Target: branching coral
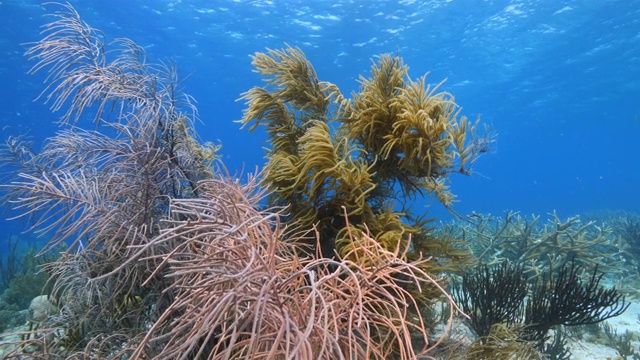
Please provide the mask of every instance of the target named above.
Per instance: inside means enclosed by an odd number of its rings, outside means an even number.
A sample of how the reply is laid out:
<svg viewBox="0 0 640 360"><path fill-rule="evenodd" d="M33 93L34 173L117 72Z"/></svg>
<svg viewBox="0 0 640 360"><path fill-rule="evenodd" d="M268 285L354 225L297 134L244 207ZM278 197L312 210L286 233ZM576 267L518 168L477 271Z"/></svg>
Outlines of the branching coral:
<svg viewBox="0 0 640 360"><path fill-rule="evenodd" d="M504 262L498 266L490 267L485 265L474 272L467 273L463 278L461 287L454 293L461 306L470 316L469 323L477 336L479 344L470 348L474 351L484 349L493 352L494 343L513 343L514 337L507 332L501 332L509 337L500 339L495 330L502 327L510 328L519 341L528 343L543 351L551 329L560 325L573 326L597 323L622 314L630 305L615 288L606 289L600 285L603 274L596 268L584 282L579 275L583 270L574 260L556 270L548 272L531 284L526 283L522 266ZM554 346L546 347L547 350L563 353L562 339L556 338ZM481 350L476 356L483 358Z"/></svg>
<svg viewBox="0 0 640 360"><path fill-rule="evenodd" d="M459 287L455 289L454 296L465 312L470 315L469 322L473 331L483 341L487 338L494 325L503 323L508 324L518 323L521 319L522 313L522 305L528 293L529 287L523 275L523 267L505 261L497 266L491 267L484 265L475 271L465 274Z"/></svg>
<svg viewBox="0 0 640 360"><path fill-rule="evenodd" d="M127 262L133 247L145 244L162 230L161 220L166 218L171 197L189 198L198 196L197 182L213 176L212 164L216 147L197 143L191 126L193 112L187 97L176 91L177 82L173 68L153 65L146 62L142 49L129 40L116 41L114 49L108 49L101 34L84 23L70 5L63 5L53 22L45 26L43 39L32 46L26 55L37 63L31 71L49 70L49 85L43 94L56 110L67 109L60 121L62 130L47 141L40 152L33 152L22 137L8 139L2 159L19 172L18 179L9 184L9 200L22 216L34 218L33 230L50 233L51 240L44 252L66 243L70 248L60 259L47 265L51 278L53 300L60 306L60 317L48 319L47 328L58 337L56 342L48 341L50 347L57 343L69 352L89 344L92 334L128 334L142 332L155 315L148 309L153 306L160 310L166 306L167 298L161 291L169 284L161 272L154 272L158 265L155 260ZM81 129L80 117L89 113L99 125L95 131ZM158 254L171 252L171 246L153 249ZM156 280L143 285L152 273L156 275Z"/></svg>
<svg viewBox="0 0 640 360"><path fill-rule="evenodd" d="M430 190L429 185L419 186L421 177L434 181L453 171L468 173L471 165L480 153L485 152L490 138L475 138L477 123L471 126L465 117L458 120L459 109L452 96L444 92L436 93L440 85L432 87L426 84L426 75L414 82L408 76L408 69L399 57L384 55L379 58L379 64L372 67L371 79L361 78L361 88L351 101L343 101L339 115L346 129L346 137L360 144L365 152L376 157L376 170L380 169L382 177L397 177L400 185L407 192L421 189ZM445 195L447 188L442 188L439 194L439 198L450 198L452 195ZM443 205L451 206L451 201L447 200ZM454 162L457 157L459 164L454 167ZM402 173L403 178L391 173ZM467 136L474 138L467 142Z"/></svg>
<svg viewBox="0 0 640 360"><path fill-rule="evenodd" d="M464 239L471 245L477 257L483 262L489 264L501 262L505 260L524 264L524 271L528 278L535 278L548 269L557 269L572 259L581 264L590 274L596 265L609 274L613 275L621 271L623 257L619 247L611 240L612 230L605 224L598 226L595 221L582 222L578 215L564 220L553 212L546 224L539 225L540 216L525 217L513 212L507 212L503 217L474 215L475 223L463 222L455 222L444 231L452 236Z"/></svg>
<svg viewBox="0 0 640 360"><path fill-rule="evenodd" d="M547 334L552 327L560 325L572 326L597 323L621 314L629 307L630 303L625 301L625 297L614 288L605 289L600 283L604 274L598 271L597 266L584 282L580 277L581 267L574 262L564 264L554 273L550 273L534 284L530 300L526 305L524 314L526 325L524 338L535 341L541 345L546 339Z"/></svg>
<svg viewBox="0 0 640 360"><path fill-rule="evenodd" d="M237 358L268 359L348 358L387 359L395 355L402 359L412 359L429 349L413 349L412 336L421 336L424 344L428 344L424 320L420 314L412 311L417 305L411 294L394 280L401 278L417 287L437 284L420 269L420 264L428 260L421 259L410 263L404 262L399 248L388 252L366 234L353 234L351 240L359 244L353 247L358 253L346 257L375 259L375 266L361 266L371 261L338 261L317 257L299 257L293 243L282 241L283 230L273 214L257 212L253 205L241 200L252 189L233 186L221 181L202 183L203 199L176 200L172 204L173 217L188 220L172 221L172 225L149 246L179 239L181 244L167 257L160 257L171 268L168 276L175 281L169 290L176 294L175 299L140 341L133 355L162 359L169 357L181 358L185 356L202 359ZM144 257L150 247L143 247L135 257ZM154 344L165 344L160 349Z"/></svg>
<svg viewBox="0 0 640 360"><path fill-rule="evenodd" d="M422 252L439 260L427 265L429 272L455 269L471 260L460 243L450 238L432 236L425 222L411 215L407 201L416 194L430 193L449 208L454 198L447 185L448 175L455 172L469 175L471 166L481 154L487 151L492 139L490 134L478 136L478 122L471 124L465 117L459 118L459 108L449 93L437 91L440 86L428 87L425 76L414 81L408 77L408 68L398 56L383 55L372 67L370 78L360 77L361 89L350 99L345 98L334 84L318 81L315 71L300 49L288 47L283 50L271 50L253 55L253 63L257 71L265 77L266 86L253 88L242 96L248 105L241 122L252 130L259 125L265 125L271 142L264 182L272 193L272 205L287 206L287 223L303 227L315 226L319 232L322 253L329 257L336 255L342 258L352 249L340 209L345 206L354 229L361 233L368 233L389 251L398 247L408 250L407 257L412 259ZM455 258L455 264L447 260L450 255ZM410 248L406 239L414 237Z"/></svg>
<svg viewBox="0 0 640 360"><path fill-rule="evenodd" d="M617 245L621 249L624 256L627 261L635 264L640 272L640 215L629 213L621 217L616 219L612 223L613 233L618 237Z"/></svg>

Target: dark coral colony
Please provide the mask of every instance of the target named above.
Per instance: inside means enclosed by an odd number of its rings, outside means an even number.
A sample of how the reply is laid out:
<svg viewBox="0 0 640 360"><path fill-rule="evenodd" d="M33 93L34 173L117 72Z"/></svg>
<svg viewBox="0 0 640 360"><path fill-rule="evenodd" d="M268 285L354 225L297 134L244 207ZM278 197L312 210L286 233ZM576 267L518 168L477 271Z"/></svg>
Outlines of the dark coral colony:
<svg viewBox="0 0 640 360"><path fill-rule="evenodd" d="M1 336L3 359L569 359L569 340L586 332L604 332L622 358L639 358L631 345L633 336L621 334L601 323L626 311L634 290L609 286L639 276L640 219L632 215L603 221L552 216L547 225L510 211L501 216L455 214L449 183L455 174L470 175L475 161L490 150L496 136L483 122L467 120L452 95L427 82L426 76L413 79L399 55L382 54L372 64L369 76L360 76L359 90L347 98L335 84L321 81L301 49L289 46L252 55L253 65L266 82L240 95L246 106L238 126L252 131L262 126L269 138L265 169L241 179L229 175L218 156L219 145L201 142L194 129L195 107L188 96L178 91L175 67L147 62L143 49L128 39L108 42L69 5L55 5L52 21L45 27L42 39L30 47L26 55L34 64L31 72L48 72L44 99L63 113L58 134L49 138L37 152L25 136L7 138L1 156L13 178L5 184L7 200L18 216L33 218L32 232L48 232L48 245L19 257L14 245L0 260L4 293L0 302L0 327L14 328ZM459 219L443 224L411 209L415 199L427 197L440 202ZM21 318L15 314L31 305L30 313ZM91 129L79 126L88 117Z"/></svg>

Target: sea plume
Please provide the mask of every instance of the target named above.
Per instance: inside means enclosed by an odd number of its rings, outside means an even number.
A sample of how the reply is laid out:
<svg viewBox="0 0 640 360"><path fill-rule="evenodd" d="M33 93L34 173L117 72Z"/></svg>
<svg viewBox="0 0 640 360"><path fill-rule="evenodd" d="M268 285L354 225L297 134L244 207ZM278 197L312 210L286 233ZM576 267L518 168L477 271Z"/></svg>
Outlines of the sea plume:
<svg viewBox="0 0 640 360"><path fill-rule="evenodd" d="M416 288L437 283L419 268L428 259L406 262L399 248L394 251L387 250L365 233L350 238L360 259L333 260L315 256L300 256L300 250L290 238L285 242L278 213L257 211L254 205L243 200L250 188L217 180L201 183L202 198L172 201L172 218L180 218L151 242L150 247L177 240L180 244L170 255L156 256L170 268L166 276L173 280L169 290L176 298L138 345L133 357L218 359L229 358L276 359L282 358L301 359L319 358L324 359L386 359L396 356L401 359L415 359L418 354L427 352L428 348L414 349L412 341L417 336L422 338L421 344L429 344L425 322L411 293L405 289L409 284ZM363 266L362 257L375 258L375 266ZM149 353L148 348L163 343L159 353ZM149 248L139 249L139 257L144 257ZM398 279L403 279L403 286L399 286Z"/></svg>

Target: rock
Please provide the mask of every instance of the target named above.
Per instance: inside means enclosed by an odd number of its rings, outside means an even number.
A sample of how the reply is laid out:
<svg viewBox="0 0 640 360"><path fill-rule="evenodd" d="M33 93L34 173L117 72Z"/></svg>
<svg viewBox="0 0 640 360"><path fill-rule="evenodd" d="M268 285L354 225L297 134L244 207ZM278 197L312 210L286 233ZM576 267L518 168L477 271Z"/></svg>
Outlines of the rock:
<svg viewBox="0 0 640 360"><path fill-rule="evenodd" d="M48 299L48 295L41 295L34 298L31 302L29 309L29 317L31 321L36 322L42 322L47 319L50 314L54 314L58 312L57 307L51 303Z"/></svg>

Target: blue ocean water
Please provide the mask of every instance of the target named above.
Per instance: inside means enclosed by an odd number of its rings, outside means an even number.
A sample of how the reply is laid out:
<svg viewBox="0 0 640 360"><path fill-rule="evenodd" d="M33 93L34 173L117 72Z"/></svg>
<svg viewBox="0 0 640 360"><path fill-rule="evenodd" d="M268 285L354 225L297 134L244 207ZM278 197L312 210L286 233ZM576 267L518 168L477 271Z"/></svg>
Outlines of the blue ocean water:
<svg viewBox="0 0 640 360"><path fill-rule="evenodd" d="M202 139L221 143L224 162L233 171L250 171L265 164L263 148L266 138L262 132L248 133L233 121L241 118L244 104L237 100L243 92L262 82L252 70L249 55L267 48L280 48L287 44L300 47L314 65L320 79L336 83L346 95L358 89L358 75L368 75L372 58L383 53L399 53L410 67L412 78L429 72L428 81L434 84L446 79L443 89L453 93L468 118L480 117L499 133L495 151L479 160L472 177L454 176L451 184L460 201L454 207L463 215L471 212L499 214L509 210L543 215L557 209L560 218L600 210L640 211L640 0L605 1L513 0L477 1L466 0L336 1L256 0L112 0L108 1L69 1L88 24L103 31L108 40L126 36L145 48L151 62L175 61L181 71L183 90L196 99L201 121L196 128ZM0 138L27 133L38 144L58 130L55 122L60 114L52 114L42 100L35 100L43 88L44 74L26 75L31 65L23 56L29 42L40 40L40 26L53 19L44 15L52 10L34 1L0 0L0 113ZM24 230L22 223L3 221L13 213L5 207L0 210L0 231L9 234ZM446 219L451 214L426 200L421 205L433 216Z"/></svg>

